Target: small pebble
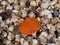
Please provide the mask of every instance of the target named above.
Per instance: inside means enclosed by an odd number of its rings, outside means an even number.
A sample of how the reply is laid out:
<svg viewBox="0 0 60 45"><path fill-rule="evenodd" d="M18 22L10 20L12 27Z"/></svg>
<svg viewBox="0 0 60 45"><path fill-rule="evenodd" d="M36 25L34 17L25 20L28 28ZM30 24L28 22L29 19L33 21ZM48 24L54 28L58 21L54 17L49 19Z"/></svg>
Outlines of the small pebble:
<svg viewBox="0 0 60 45"><path fill-rule="evenodd" d="M37 17L38 21L40 21L40 19L41 18Z"/></svg>
<svg viewBox="0 0 60 45"><path fill-rule="evenodd" d="M49 15L50 11L48 10L44 10L45 15Z"/></svg>
<svg viewBox="0 0 60 45"><path fill-rule="evenodd" d="M48 14L47 18L48 17L50 20L52 18L52 14Z"/></svg>
<svg viewBox="0 0 60 45"><path fill-rule="evenodd" d="M60 19L57 17L56 16L57 22L60 22Z"/></svg>
<svg viewBox="0 0 60 45"><path fill-rule="evenodd" d="M36 33L33 33L32 36L35 37L36 37Z"/></svg>
<svg viewBox="0 0 60 45"><path fill-rule="evenodd" d="M3 21L1 21L1 27L4 27L5 26L5 22Z"/></svg>
<svg viewBox="0 0 60 45"><path fill-rule="evenodd" d="M55 30L55 26L51 25L50 30L56 31Z"/></svg>
<svg viewBox="0 0 60 45"><path fill-rule="evenodd" d="M50 44L48 42L48 45L56 45L54 43Z"/></svg>
<svg viewBox="0 0 60 45"><path fill-rule="evenodd" d="M45 37L49 36L48 35L47 32L42 32L41 35Z"/></svg>
<svg viewBox="0 0 60 45"><path fill-rule="evenodd" d="M59 29L60 27L60 23L57 23L56 27Z"/></svg>
<svg viewBox="0 0 60 45"><path fill-rule="evenodd" d="M47 30L47 27L44 25L42 26L44 30Z"/></svg>
<svg viewBox="0 0 60 45"><path fill-rule="evenodd" d="M14 5L14 9L19 10L19 5Z"/></svg>
<svg viewBox="0 0 60 45"><path fill-rule="evenodd" d="M45 9L48 8L49 4L48 2L44 3L41 3L41 7Z"/></svg>
<svg viewBox="0 0 60 45"><path fill-rule="evenodd" d="M44 24L46 24L50 21L48 19L44 19L42 22Z"/></svg>
<svg viewBox="0 0 60 45"><path fill-rule="evenodd" d="M12 42L8 40L7 39L6 45L12 45Z"/></svg>
<svg viewBox="0 0 60 45"><path fill-rule="evenodd" d="M39 42L35 39L32 40L33 44L33 45L37 45L38 43Z"/></svg>
<svg viewBox="0 0 60 45"><path fill-rule="evenodd" d="M3 9L0 9L0 13L4 12L3 11Z"/></svg>
<svg viewBox="0 0 60 45"><path fill-rule="evenodd" d="M0 15L0 21L2 21L2 17Z"/></svg>
<svg viewBox="0 0 60 45"><path fill-rule="evenodd" d="M36 6L36 4L37 6L36 1L31 1L30 4L32 6Z"/></svg>
<svg viewBox="0 0 60 45"><path fill-rule="evenodd" d="M13 0L8 0L9 3L13 3L15 1Z"/></svg>
<svg viewBox="0 0 60 45"><path fill-rule="evenodd" d="M2 1L1 4L5 6L7 3L6 1Z"/></svg>
<svg viewBox="0 0 60 45"><path fill-rule="evenodd" d="M47 38L44 37L40 35L39 38L41 43L46 43L47 42Z"/></svg>
<svg viewBox="0 0 60 45"><path fill-rule="evenodd" d="M10 22L10 19L6 19L6 24L10 24L11 20Z"/></svg>
<svg viewBox="0 0 60 45"><path fill-rule="evenodd" d="M55 5L57 3L54 1L52 1L50 5Z"/></svg>
<svg viewBox="0 0 60 45"><path fill-rule="evenodd" d="M51 25L52 24L47 24L47 28L50 29Z"/></svg>
<svg viewBox="0 0 60 45"><path fill-rule="evenodd" d="M26 41L22 44L25 45L29 45L27 41Z"/></svg>
<svg viewBox="0 0 60 45"><path fill-rule="evenodd" d="M57 39L57 41L55 41L56 45L60 45L60 43Z"/></svg>
<svg viewBox="0 0 60 45"><path fill-rule="evenodd" d="M30 12L28 16L31 17L35 17L35 14L32 12Z"/></svg>
<svg viewBox="0 0 60 45"><path fill-rule="evenodd" d="M20 2L20 7L25 7L25 2L23 1Z"/></svg>
<svg viewBox="0 0 60 45"><path fill-rule="evenodd" d="M50 33L47 38L50 39L53 37L52 33L51 35Z"/></svg>
<svg viewBox="0 0 60 45"><path fill-rule="evenodd" d="M60 36L58 36L58 40L60 41Z"/></svg>
<svg viewBox="0 0 60 45"><path fill-rule="evenodd" d="M13 22L17 22L18 20L18 18L14 15L13 17L12 15L11 21Z"/></svg>
<svg viewBox="0 0 60 45"><path fill-rule="evenodd" d="M59 11L55 10L54 10L52 14L52 17L57 17L59 15Z"/></svg>
<svg viewBox="0 0 60 45"><path fill-rule="evenodd" d="M15 42L15 45L21 45L21 43L19 42Z"/></svg>
<svg viewBox="0 0 60 45"><path fill-rule="evenodd" d="M7 32L3 31L3 34L2 32L3 37L7 37Z"/></svg>
<svg viewBox="0 0 60 45"><path fill-rule="evenodd" d="M8 5L6 8L6 10L12 10L14 8L12 6Z"/></svg>
<svg viewBox="0 0 60 45"><path fill-rule="evenodd" d="M8 40L13 40L14 38L14 34L9 32L8 37L7 35Z"/></svg>
<svg viewBox="0 0 60 45"><path fill-rule="evenodd" d="M22 18L28 17L27 16L27 12L25 12L22 14Z"/></svg>
<svg viewBox="0 0 60 45"><path fill-rule="evenodd" d="M56 24L58 22L56 18L52 19L51 22L52 24Z"/></svg>
<svg viewBox="0 0 60 45"><path fill-rule="evenodd" d="M56 4L55 7L55 8L60 9L60 5L59 7L60 4Z"/></svg>
<svg viewBox="0 0 60 45"><path fill-rule="evenodd" d="M15 41L21 42L20 41L20 35L17 34L15 37Z"/></svg>
<svg viewBox="0 0 60 45"><path fill-rule="evenodd" d="M40 16L44 16L45 12L43 11L41 11L40 14Z"/></svg>
<svg viewBox="0 0 60 45"><path fill-rule="evenodd" d="M18 10L12 10L13 13L18 13Z"/></svg>
<svg viewBox="0 0 60 45"><path fill-rule="evenodd" d="M12 32L14 30L14 26L12 25L7 29Z"/></svg>
<svg viewBox="0 0 60 45"><path fill-rule="evenodd" d="M24 42L24 38L21 38L20 41L22 45Z"/></svg>
<svg viewBox="0 0 60 45"><path fill-rule="evenodd" d="M39 14L42 10L39 6L36 10Z"/></svg>

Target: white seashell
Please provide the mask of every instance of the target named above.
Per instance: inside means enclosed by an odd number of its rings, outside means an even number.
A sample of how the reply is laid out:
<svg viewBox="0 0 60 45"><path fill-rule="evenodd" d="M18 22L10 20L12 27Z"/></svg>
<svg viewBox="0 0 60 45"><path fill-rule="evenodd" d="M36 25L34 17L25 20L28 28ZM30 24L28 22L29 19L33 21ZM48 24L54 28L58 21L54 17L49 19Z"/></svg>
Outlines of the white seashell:
<svg viewBox="0 0 60 45"><path fill-rule="evenodd" d="M59 42L60 40L60 35L58 38Z"/></svg>
<svg viewBox="0 0 60 45"><path fill-rule="evenodd" d="M5 26L5 22L3 20L1 23L1 27L4 27Z"/></svg>
<svg viewBox="0 0 60 45"><path fill-rule="evenodd" d="M37 17L38 21L40 21L40 19L41 18Z"/></svg>
<svg viewBox="0 0 60 45"><path fill-rule="evenodd" d="M56 45L54 43L50 44L50 43L47 45Z"/></svg>
<svg viewBox="0 0 60 45"><path fill-rule="evenodd" d="M40 14L40 16L44 16L45 12L43 10Z"/></svg>
<svg viewBox="0 0 60 45"><path fill-rule="evenodd" d="M44 14L47 15L49 15L50 11L48 10L44 10Z"/></svg>
<svg viewBox="0 0 60 45"><path fill-rule="evenodd" d="M50 5L52 5L56 4L55 0L54 2L53 0Z"/></svg>
<svg viewBox="0 0 60 45"><path fill-rule="evenodd" d="M3 30L3 37L6 37L7 36L7 32L4 32Z"/></svg>
<svg viewBox="0 0 60 45"><path fill-rule="evenodd" d="M41 35L45 37L49 36L48 35L46 32L42 32Z"/></svg>
<svg viewBox="0 0 60 45"><path fill-rule="evenodd" d="M51 25L52 24L47 24L47 28L50 29Z"/></svg>
<svg viewBox="0 0 60 45"><path fill-rule="evenodd" d="M0 15L0 21L2 21L2 17Z"/></svg>
<svg viewBox="0 0 60 45"><path fill-rule="evenodd" d="M13 0L8 0L9 3L13 3L15 1Z"/></svg>
<svg viewBox="0 0 60 45"><path fill-rule="evenodd" d="M47 42L47 38L46 38L41 35L39 36L41 43L43 43Z"/></svg>
<svg viewBox="0 0 60 45"><path fill-rule="evenodd" d="M30 4L32 6L36 6L37 5L36 1L31 1Z"/></svg>
<svg viewBox="0 0 60 45"><path fill-rule="evenodd" d="M33 41L33 45L35 45L39 42L35 39L31 40Z"/></svg>
<svg viewBox="0 0 60 45"><path fill-rule="evenodd" d="M58 28L60 28L60 23L59 23L55 26Z"/></svg>
<svg viewBox="0 0 60 45"><path fill-rule="evenodd" d="M13 11L11 12L18 13L18 10L11 10Z"/></svg>
<svg viewBox="0 0 60 45"><path fill-rule="evenodd" d="M27 13L25 12L23 13L22 14L22 18L23 18L27 17Z"/></svg>
<svg viewBox="0 0 60 45"><path fill-rule="evenodd" d="M20 2L20 7L25 7L25 2L23 1Z"/></svg>
<svg viewBox="0 0 60 45"><path fill-rule="evenodd" d="M32 11L30 14L29 12L29 17L35 17L35 15Z"/></svg>
<svg viewBox="0 0 60 45"><path fill-rule="evenodd" d="M56 31L55 30L55 26L51 25L50 30Z"/></svg>
<svg viewBox="0 0 60 45"><path fill-rule="evenodd" d="M22 45L24 42L24 38L21 38L20 41Z"/></svg>
<svg viewBox="0 0 60 45"><path fill-rule="evenodd" d="M12 10L14 8L11 6L7 6L6 9L8 10Z"/></svg>
<svg viewBox="0 0 60 45"><path fill-rule="evenodd" d="M7 40L7 45L11 44L11 41Z"/></svg>
<svg viewBox="0 0 60 45"><path fill-rule="evenodd" d="M13 25L8 28L9 31L13 31L14 30L14 26Z"/></svg>
<svg viewBox="0 0 60 45"><path fill-rule="evenodd" d="M0 9L0 13L1 13L5 10L2 9Z"/></svg>
<svg viewBox="0 0 60 45"><path fill-rule="evenodd" d="M41 7L45 9L48 8L49 4L47 1L46 3L42 3L41 6Z"/></svg>
<svg viewBox="0 0 60 45"><path fill-rule="evenodd" d="M10 22L10 20L8 18L6 21L6 24L9 24Z"/></svg>
<svg viewBox="0 0 60 45"><path fill-rule="evenodd" d="M21 42L20 41L20 35L17 34L15 37L15 41Z"/></svg>
<svg viewBox="0 0 60 45"><path fill-rule="evenodd" d="M18 10L19 9L19 5L14 5L14 9Z"/></svg>
<svg viewBox="0 0 60 45"><path fill-rule="evenodd" d="M17 17L15 16L11 18L11 21L14 22L18 21Z"/></svg>
<svg viewBox="0 0 60 45"><path fill-rule="evenodd" d="M27 41L26 41L22 44L25 45L29 45Z"/></svg>
<svg viewBox="0 0 60 45"><path fill-rule="evenodd" d="M6 5L8 3L6 1L2 1L1 3L2 5Z"/></svg>
<svg viewBox="0 0 60 45"><path fill-rule="evenodd" d="M52 14L50 14L46 16L50 19L51 17L52 19Z"/></svg>

